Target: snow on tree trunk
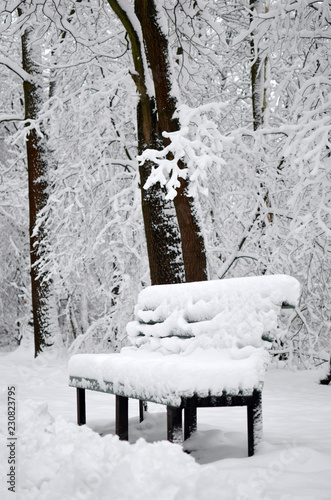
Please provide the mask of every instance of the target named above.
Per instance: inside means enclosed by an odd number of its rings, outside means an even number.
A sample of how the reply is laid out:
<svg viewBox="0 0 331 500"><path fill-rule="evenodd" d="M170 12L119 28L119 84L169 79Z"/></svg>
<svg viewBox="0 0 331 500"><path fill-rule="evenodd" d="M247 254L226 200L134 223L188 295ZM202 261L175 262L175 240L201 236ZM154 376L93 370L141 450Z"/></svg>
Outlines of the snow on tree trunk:
<svg viewBox="0 0 331 500"><path fill-rule="evenodd" d="M171 132L178 131L180 126L178 120L173 117L178 103L172 92L173 80L169 58L167 38L160 25L160 14L157 10L154 0L135 0L135 11L141 26L147 60L151 70L154 85L157 113L159 125L159 136L164 132ZM174 200L175 209L181 236L182 253L185 271L185 278L186 282L207 280L207 268L205 247L193 198L188 196L188 179L180 179L180 187ZM163 137L164 146L169 145L169 139ZM185 168L185 164L180 164L180 168Z"/></svg>
<svg viewBox="0 0 331 500"><path fill-rule="evenodd" d="M262 127L265 121L266 101L266 70L268 62L266 55L262 53L260 36L257 24L259 15L268 11L264 0L250 0L250 22L252 31L250 39L251 57L251 73L252 101L253 127L254 131L256 131ZM271 203L268 191L263 183L260 184L264 202L267 208L271 208ZM273 222L273 213L267 213L267 219L269 223ZM265 220L261 222L261 227L264 228L265 224ZM259 218L260 207L257 214L257 218ZM257 172L259 175L259 171L257 168Z"/></svg>
<svg viewBox="0 0 331 500"><path fill-rule="evenodd" d="M145 189L144 186L151 172L153 162L147 161L139 167L140 175L141 199L145 232L149 262L151 281L152 285L161 284L178 283L184 281L184 272L181 254L181 241L173 205L166 197L165 189L158 184ZM146 146L144 135L142 132L144 125L143 121L144 119L141 103L139 103L137 111L138 135L138 153L141 154ZM163 139L158 137L155 130L150 131L151 142L147 146L158 148ZM152 110L152 102L151 104L151 123L155 122L155 111Z"/></svg>
<svg viewBox="0 0 331 500"><path fill-rule="evenodd" d="M148 189L143 188L152 170L152 162L146 162L139 167L140 177L141 199L144 224L151 279L153 285L158 284L175 283L183 281L184 277L180 244L180 238L177 225L170 202L165 199L165 193L159 184ZM135 72L131 74L138 91L139 97L137 108L138 150L139 155L147 148L159 149L162 144L162 138L158 124L153 95L149 95L147 88L146 75L149 70L144 65L143 47L141 42L138 21L130 5L125 8L116 0L108 0L110 6L118 17L126 30L130 39Z"/></svg>
<svg viewBox="0 0 331 500"><path fill-rule="evenodd" d="M177 103L172 93L172 76L169 62L168 41L159 24L159 17L153 0L135 0L133 10L131 4L125 4L117 0L107 0L110 6L121 21L129 36L135 70L131 75L136 85L140 99L138 111L139 154L148 148L159 149L168 144L168 140L161 133L179 130L179 121L173 118ZM174 202L178 224L172 215L170 202L165 200L165 193L158 183L145 190L144 186L152 167L151 162L145 162L140 168L143 212L152 284L158 284L182 281L181 261L184 263L185 281L207 280L205 247L193 201L187 194L187 181L183 181ZM177 231L178 225L181 239L181 250ZM153 75L150 82L150 71Z"/></svg>
<svg viewBox="0 0 331 500"><path fill-rule="evenodd" d="M42 98L43 89L37 82L38 75L40 78L40 69L36 62L37 56L33 49L32 40L32 28L27 28L22 35L21 39L22 45L22 59L23 69L34 77L32 82L25 80L23 84L25 105L25 117L29 130L26 137L26 145L28 169L29 201L31 282L35 348L35 357L46 348L52 346L58 333L57 316L55 298L52 292L52 284L47 272L42 267L47 256L47 236L41 214L47 203L49 186L47 181L48 175L48 164L49 160L45 136L39 127L34 126L33 121L37 119L43 99Z"/></svg>
<svg viewBox="0 0 331 500"><path fill-rule="evenodd" d="M252 104L253 116L253 129L256 130L262 126L264 122L265 100L265 79L267 58L261 54L258 39L258 30L254 27L251 34L250 42L252 62L251 67ZM250 17L251 26L253 27L255 21L254 16L266 11L264 0L250 0L250 6L251 10Z"/></svg>

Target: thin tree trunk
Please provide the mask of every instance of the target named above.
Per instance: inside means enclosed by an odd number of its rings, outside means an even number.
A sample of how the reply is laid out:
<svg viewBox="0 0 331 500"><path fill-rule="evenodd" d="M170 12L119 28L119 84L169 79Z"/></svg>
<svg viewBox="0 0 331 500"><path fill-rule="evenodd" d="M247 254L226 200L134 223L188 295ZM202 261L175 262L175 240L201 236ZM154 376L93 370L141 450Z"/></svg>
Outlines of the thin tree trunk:
<svg viewBox="0 0 331 500"><path fill-rule="evenodd" d="M265 97L266 64L267 62L266 57L262 56L256 40L256 33L253 31L251 35L250 42L252 63L251 66L251 76L252 98L253 126L254 131L258 130L263 125L265 108L266 104ZM257 13L263 13L266 9L263 0L250 0L250 22L252 23L254 16L254 11Z"/></svg>
<svg viewBox="0 0 331 500"><path fill-rule="evenodd" d="M265 117L264 117L266 109L266 77L268 60L266 55L262 55L256 37L257 33L253 30L251 34L250 42L252 63L251 68L252 106L253 122L253 129L256 131L263 126ZM250 22L252 23L254 18L254 14L264 13L268 11L264 0L250 0ZM263 198L265 205L268 209L271 208L271 203L268 191L266 189L264 183L259 184L263 193L264 191ZM269 212L267 215L267 219L269 223L273 223L273 213ZM262 227L265 227L265 221L262 221ZM260 208L257 215L259 216ZM260 173L257 168L257 173Z"/></svg>

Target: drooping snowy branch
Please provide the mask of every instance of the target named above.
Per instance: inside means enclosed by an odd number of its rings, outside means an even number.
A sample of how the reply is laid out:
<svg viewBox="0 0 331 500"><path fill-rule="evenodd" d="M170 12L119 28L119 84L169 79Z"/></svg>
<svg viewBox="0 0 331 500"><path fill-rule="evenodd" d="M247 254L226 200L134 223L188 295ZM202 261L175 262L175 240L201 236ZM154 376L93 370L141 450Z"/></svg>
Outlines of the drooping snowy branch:
<svg viewBox="0 0 331 500"><path fill-rule="evenodd" d="M27 72L19 65L14 61L7 57L1 55L0 60L0 64L4 65L5 66L12 71L24 81L31 83L34 83L34 79L32 75L31 75Z"/></svg>
<svg viewBox="0 0 331 500"><path fill-rule="evenodd" d="M149 159L158 166L153 168L150 177L143 188L147 189L158 182L167 189L167 199L174 199L177 193L176 189L180 186L179 178L189 178L190 182L189 195L195 197L199 191L207 196L208 192L206 187L207 171L213 163L217 169L221 167L226 163L222 160L223 144L231 139L222 135L218 130L216 122L212 120L211 115L220 110L221 106L217 104L208 104L195 109L190 108L186 105L179 106L176 114L181 126L179 131L169 133L164 131L164 136L170 139L171 143L160 151L148 149L138 158L141 163ZM182 167L179 162L183 163L186 167Z"/></svg>

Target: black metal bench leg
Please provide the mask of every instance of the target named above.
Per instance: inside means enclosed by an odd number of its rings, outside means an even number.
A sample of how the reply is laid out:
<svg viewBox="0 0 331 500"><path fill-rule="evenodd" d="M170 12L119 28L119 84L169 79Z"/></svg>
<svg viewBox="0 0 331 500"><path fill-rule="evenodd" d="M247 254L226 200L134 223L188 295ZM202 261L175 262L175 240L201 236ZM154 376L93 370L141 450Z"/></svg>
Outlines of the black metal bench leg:
<svg viewBox="0 0 331 500"><path fill-rule="evenodd" d="M139 417L140 423L143 422L144 418L144 413L147 412L147 402L142 400L139 400Z"/></svg>
<svg viewBox="0 0 331 500"><path fill-rule="evenodd" d="M128 398L126 397L116 395L116 433L119 437L120 440L128 440Z"/></svg>
<svg viewBox="0 0 331 500"><path fill-rule="evenodd" d="M182 427L182 408L167 406L167 439L171 442L179 444L182 444L183 440Z"/></svg>
<svg viewBox="0 0 331 500"><path fill-rule="evenodd" d="M79 426L87 424L86 423L86 406L85 393L85 389L80 388L76 388L77 402L77 423Z"/></svg>
<svg viewBox="0 0 331 500"><path fill-rule="evenodd" d="M188 439L196 430L197 428L197 411L196 407L191 407L193 408L185 408L184 411L184 440Z"/></svg>
<svg viewBox="0 0 331 500"><path fill-rule="evenodd" d="M262 437L262 392L254 390L250 403L247 406L247 417L248 439L248 456L253 456L255 451L256 446Z"/></svg>

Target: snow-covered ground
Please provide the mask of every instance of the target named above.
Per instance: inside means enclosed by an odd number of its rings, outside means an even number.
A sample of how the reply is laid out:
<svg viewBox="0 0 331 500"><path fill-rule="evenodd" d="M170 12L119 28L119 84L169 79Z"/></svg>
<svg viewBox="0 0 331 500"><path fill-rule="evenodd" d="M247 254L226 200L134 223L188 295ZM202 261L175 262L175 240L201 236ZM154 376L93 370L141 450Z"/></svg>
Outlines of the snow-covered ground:
<svg viewBox="0 0 331 500"><path fill-rule="evenodd" d="M319 374L314 371L296 372L272 368L268 371L264 392L264 437L255 456L247 458L246 421L245 408L200 409L198 415L198 431L188 444L191 454L184 453L180 447L161 440L165 438L165 411L163 406L150 405L148 418L139 425L137 401L130 404L130 444L118 440L114 434L114 398L109 395L87 392L87 426L81 427L76 426L75 390L67 385L67 359L44 357L34 360L31 349L23 346L12 353L0 353L1 393L0 398L0 490L2 499L16 498L20 500L122 499L167 500L177 499L296 500L319 500L331 498L331 386L318 385ZM15 471L16 495L8 489L10 446L7 425L8 387L15 387L17 424L15 447Z"/></svg>

